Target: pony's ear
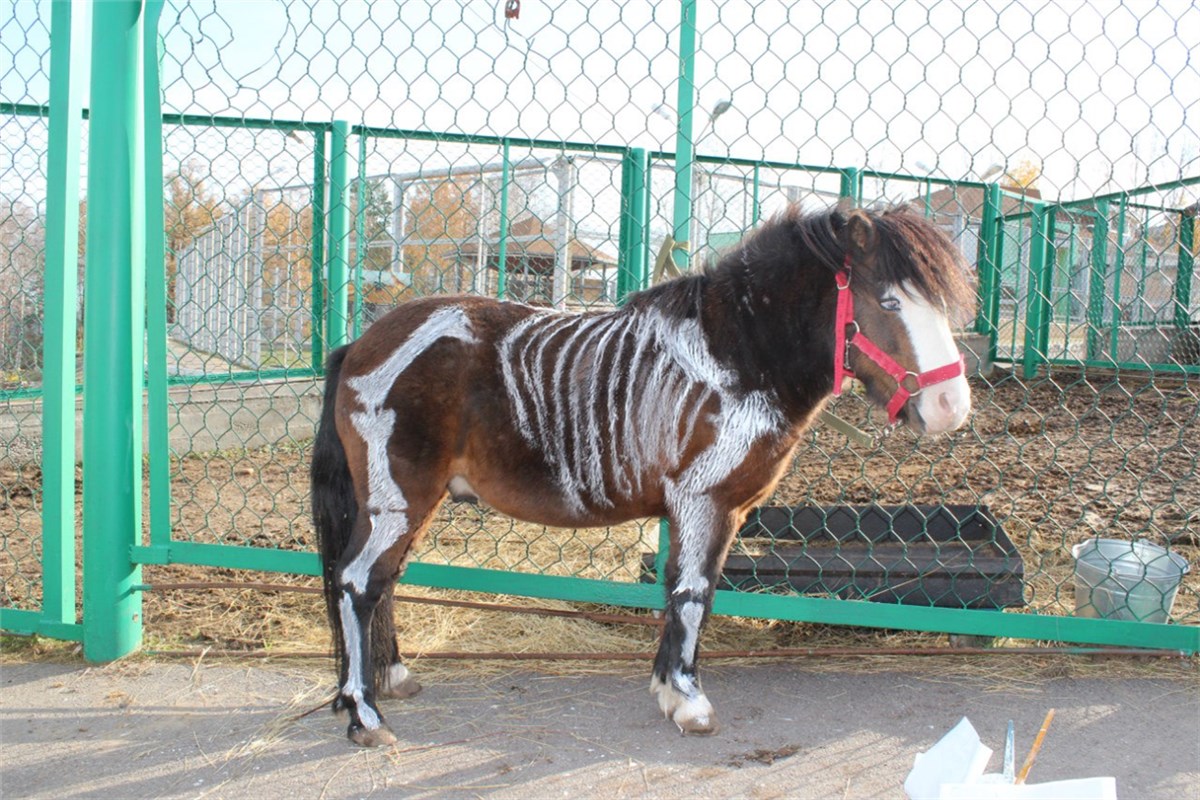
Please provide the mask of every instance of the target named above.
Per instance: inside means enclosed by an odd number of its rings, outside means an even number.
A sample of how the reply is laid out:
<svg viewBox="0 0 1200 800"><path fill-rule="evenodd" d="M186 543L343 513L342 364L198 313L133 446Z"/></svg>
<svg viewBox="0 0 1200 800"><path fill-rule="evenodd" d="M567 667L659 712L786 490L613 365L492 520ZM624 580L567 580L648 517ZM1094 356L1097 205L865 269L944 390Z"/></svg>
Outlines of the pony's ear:
<svg viewBox="0 0 1200 800"><path fill-rule="evenodd" d="M843 244L852 261L860 263L868 263L873 260L877 241L877 233L874 225L867 213L860 209L856 209L849 214L842 232Z"/></svg>

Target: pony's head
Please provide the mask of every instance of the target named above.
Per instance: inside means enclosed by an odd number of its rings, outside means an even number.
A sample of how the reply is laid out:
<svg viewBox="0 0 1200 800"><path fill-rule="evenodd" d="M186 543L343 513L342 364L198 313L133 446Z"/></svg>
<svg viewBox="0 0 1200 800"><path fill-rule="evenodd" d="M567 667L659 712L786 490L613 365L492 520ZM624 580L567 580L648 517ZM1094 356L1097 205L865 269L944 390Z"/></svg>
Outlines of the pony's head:
<svg viewBox="0 0 1200 800"><path fill-rule="evenodd" d="M839 298L835 350L835 393L840 391L842 376L853 373L865 386L868 399L888 410L890 422L902 422L919 433L940 433L955 430L965 422L971 407L970 391L952 331L953 323L965 321L974 308L975 294L958 249L938 227L905 209L874 212L855 210L846 215L834 213L833 227L844 255L837 276Z"/></svg>

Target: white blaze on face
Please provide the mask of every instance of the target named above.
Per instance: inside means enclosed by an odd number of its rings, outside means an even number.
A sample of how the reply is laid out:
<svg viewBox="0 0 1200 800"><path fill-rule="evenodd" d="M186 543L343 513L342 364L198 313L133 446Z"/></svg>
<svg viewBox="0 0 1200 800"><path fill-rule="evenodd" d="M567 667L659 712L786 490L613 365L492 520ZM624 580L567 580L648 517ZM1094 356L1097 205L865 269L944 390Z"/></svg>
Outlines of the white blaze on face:
<svg viewBox="0 0 1200 800"><path fill-rule="evenodd" d="M946 314L929 303L921 294L906 283L901 285L897 294L901 302L899 313L909 335L917 361L916 371L922 373L959 361L960 355ZM971 407L970 389L964 374L930 386L913 400L924 423L926 433L939 433L955 430L965 422Z"/></svg>

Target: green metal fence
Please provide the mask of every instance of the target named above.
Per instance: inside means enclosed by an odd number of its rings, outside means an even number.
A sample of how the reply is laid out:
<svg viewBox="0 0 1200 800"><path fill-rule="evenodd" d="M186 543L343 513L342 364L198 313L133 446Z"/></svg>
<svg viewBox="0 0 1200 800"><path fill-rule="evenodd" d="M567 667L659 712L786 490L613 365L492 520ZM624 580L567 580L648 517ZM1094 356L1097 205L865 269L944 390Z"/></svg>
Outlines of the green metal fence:
<svg viewBox="0 0 1200 800"><path fill-rule="evenodd" d="M464 292L577 309L609 309L663 270L696 268L785 204L906 203L947 229L979 276L979 315L961 334L974 363L975 412L968 430L932 442L884 432L859 395L842 396L832 410L877 435L865 444L821 426L807 434L791 474L734 547L717 613L1048 640L1200 649L1200 593L1195 575L1185 576L1168 626L1076 603L1073 548L1096 537L1147 541L1200 563L1197 460L1200 282L1193 280L1197 197L1195 65L1175 57L1200 25L1192 8L1154 7L1128 42L1108 39L1085 10L1071 18L1014 3L962 11L903 4L877 25L840 2L807 16L800 7L646 3L526 6L523 21L487 4L256 4L235 15L224 6L182 2L23 3L0 26L14 68L1 70L0 243L4 380L0 395L0 625L83 641L90 659L115 658L139 642L141 565L183 564L318 575L307 509L306 462L319 404L323 355L411 297ZM663 524L651 519L603 530L553 531L454 503L440 513L407 582L656 608ZM1131 64L1148 50L1161 56L1142 87L1159 123L1114 104L1111 126L1096 122L1110 77L1083 80L1070 55L1080 39ZM82 504L77 500L76 379L82 384ZM89 233L81 285L74 214L84 210ZM1076 99L1041 88L1048 73L1067 75ZM1111 143L1113 126L1133 133L1133 154ZM90 49L91 101L84 104L81 81ZM1061 53L1030 47L1053 34ZM1089 125L1096 144L1076 146ZM78 571L77 532L88 569Z"/></svg>

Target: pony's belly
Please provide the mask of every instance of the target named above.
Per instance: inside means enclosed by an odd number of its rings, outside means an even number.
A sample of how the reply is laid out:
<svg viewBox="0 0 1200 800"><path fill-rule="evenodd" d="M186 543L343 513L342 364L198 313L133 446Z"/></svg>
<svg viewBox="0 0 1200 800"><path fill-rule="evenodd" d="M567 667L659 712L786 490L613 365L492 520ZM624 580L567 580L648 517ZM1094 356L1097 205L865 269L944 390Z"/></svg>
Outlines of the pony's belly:
<svg viewBox="0 0 1200 800"><path fill-rule="evenodd" d="M471 493L483 503L497 511L525 522L565 528L602 527L623 523L634 519L665 515L662 489L658 486L647 487L641 496L629 499L609 498L603 503L586 502L583 509L574 503L548 478L533 481L513 480L500 476L471 475L458 477L451 484L450 490L453 498L456 489L463 490L469 486Z"/></svg>

